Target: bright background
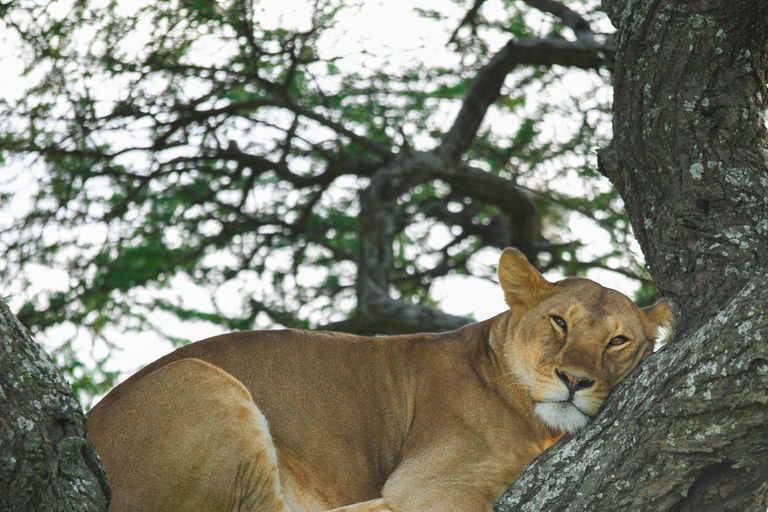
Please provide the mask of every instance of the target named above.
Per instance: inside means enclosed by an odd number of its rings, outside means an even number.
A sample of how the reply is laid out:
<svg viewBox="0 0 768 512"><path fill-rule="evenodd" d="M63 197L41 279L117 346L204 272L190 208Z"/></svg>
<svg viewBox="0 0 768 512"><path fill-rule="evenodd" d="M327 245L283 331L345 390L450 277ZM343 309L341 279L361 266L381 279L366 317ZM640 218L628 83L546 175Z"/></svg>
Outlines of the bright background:
<svg viewBox="0 0 768 512"><path fill-rule="evenodd" d="M353 70L362 66L396 66L414 59L449 65L459 58L445 47L455 27L420 17L414 10L414 2L406 0L365 1L362 6L348 10L339 16L328 51L344 56L337 64L344 69ZM488 280L461 276L449 276L434 284L433 293L443 311L480 320L493 316L506 308L498 285ZM111 332L108 337L114 341L116 350L107 368L124 372L123 377L171 350L171 344L150 333L144 334ZM0 85L0 96L9 99L20 97L35 80L35 76L23 76L24 65L18 56L19 42L12 39L12 35L6 34L1 41L0 62L4 75ZM308 28L308 3L301 0L266 0L261 2L261 21L267 27ZM177 333L178 337L201 339L222 333L220 327L200 322L183 322L168 313L153 313L165 326L163 331ZM28 208L39 170L31 166L20 175L27 183L14 183L20 191L11 203L0 210L0 222L7 222ZM597 255L606 252L608 245L607 235L587 220L573 217L572 229L586 246L583 250ZM65 290L69 279L63 270L40 267L35 269L30 286L42 289ZM190 307L206 308L208 299L189 280L178 276L170 293L183 296ZM613 272L593 270L589 276L603 284L632 296L637 286L634 282ZM103 357L107 348L84 338L76 341L78 356L85 362ZM44 338L37 340L49 349L56 347L58 339L65 339L74 335L70 327L63 326L47 330ZM485 250L476 258L480 265L494 266L498 260L499 251ZM3 290L12 311L16 311L21 305L19 290ZM428 0L418 2L418 8L427 10L439 4ZM581 84L574 82L561 92L567 94L578 90ZM453 112L445 115L446 126L453 121ZM555 281L562 277L551 273L546 277ZM464 9L454 6L458 17L463 15ZM212 47L210 55L200 57L215 58L216 49ZM108 87L99 94L109 96ZM445 9L445 2L439 2L440 9ZM499 47L507 41L497 41Z"/></svg>

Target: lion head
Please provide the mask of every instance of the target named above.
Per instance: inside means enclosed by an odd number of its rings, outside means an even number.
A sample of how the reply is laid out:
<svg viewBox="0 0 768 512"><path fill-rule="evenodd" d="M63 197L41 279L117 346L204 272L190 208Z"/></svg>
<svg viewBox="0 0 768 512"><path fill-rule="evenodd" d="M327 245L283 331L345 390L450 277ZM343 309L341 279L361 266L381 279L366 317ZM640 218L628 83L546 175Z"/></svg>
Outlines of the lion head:
<svg viewBox="0 0 768 512"><path fill-rule="evenodd" d="M507 332L503 352L512 377L519 381L533 401L535 413L551 429L557 431L582 429L597 412L609 392L654 349L654 344L672 329L673 315L667 302L663 300L648 308L640 309L625 295L587 279L570 278L550 284L516 249L506 249L502 255L499 265L499 276L506 300L512 311L511 327Z"/></svg>

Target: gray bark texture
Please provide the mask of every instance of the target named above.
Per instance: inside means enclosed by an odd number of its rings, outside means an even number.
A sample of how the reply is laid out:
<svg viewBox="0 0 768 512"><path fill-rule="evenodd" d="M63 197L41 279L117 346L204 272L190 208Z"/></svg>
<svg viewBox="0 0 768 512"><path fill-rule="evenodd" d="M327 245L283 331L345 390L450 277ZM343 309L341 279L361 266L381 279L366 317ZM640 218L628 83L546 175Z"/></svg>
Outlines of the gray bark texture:
<svg viewBox="0 0 768 512"><path fill-rule="evenodd" d="M766 172L767 141L765 124L766 74L768 55L768 2L748 0L712 0L692 3L667 0L618 2L606 0L604 5L617 28L618 55L615 68L614 141L600 154L601 169L621 192L634 229L663 295L669 297L683 310L679 330L695 329L717 311L754 276L763 274L768 256L768 176Z"/></svg>
<svg viewBox="0 0 768 512"><path fill-rule="evenodd" d="M498 501L496 511L712 511L765 512L768 507L768 201L768 144L764 118L768 69L768 2L747 0L711 0L691 3L674 0L602 1L617 30L614 109L614 140L599 156L600 168L621 192L637 236L662 295L668 297L679 312L677 339L656 353L616 389L594 424L573 438L566 438L534 462Z"/></svg>
<svg viewBox="0 0 768 512"><path fill-rule="evenodd" d="M0 352L0 512L106 512L110 493L105 473L92 445L86 438L86 419L71 387L56 368L44 350L32 340L28 332L11 313L4 302L0 299L0 338L2 345Z"/></svg>

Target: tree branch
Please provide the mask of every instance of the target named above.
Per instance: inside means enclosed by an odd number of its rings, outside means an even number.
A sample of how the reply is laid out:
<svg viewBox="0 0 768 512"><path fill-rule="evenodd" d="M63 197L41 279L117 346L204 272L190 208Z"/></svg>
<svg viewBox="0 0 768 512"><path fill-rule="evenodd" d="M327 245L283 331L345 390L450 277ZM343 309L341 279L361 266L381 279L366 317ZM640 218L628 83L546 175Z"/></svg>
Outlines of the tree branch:
<svg viewBox="0 0 768 512"><path fill-rule="evenodd" d="M480 200L497 205L512 215L523 217L536 215L534 203L510 180L502 178L466 164L442 166L432 170L432 177L440 179L451 185L456 192L463 193Z"/></svg>
<svg viewBox="0 0 768 512"><path fill-rule="evenodd" d="M449 39L449 43L456 43L459 41L457 39L459 30L467 25L471 25L474 27L476 18L477 18L480 9L485 2L485 0L475 0L475 1L472 7L466 14L453 33Z"/></svg>
<svg viewBox="0 0 768 512"><path fill-rule="evenodd" d="M300 116L311 119L328 128L348 138L354 143L376 155L387 158L392 156L391 148L386 147L382 144L360 135L349 129L339 122L334 121L316 112L300 106L294 102L285 100L277 104L287 109Z"/></svg>
<svg viewBox="0 0 768 512"><path fill-rule="evenodd" d="M612 68L615 55L614 49L609 53L606 52L606 46L600 43L595 39L595 35L588 21L579 14L568 7L564 4L555 0L523 0L529 5L543 12L546 12L558 17L564 24L572 29L577 39L593 52L602 60L608 68Z"/></svg>
<svg viewBox="0 0 768 512"><path fill-rule="evenodd" d="M603 60L581 42L573 42L558 38L529 38L517 40L511 40L478 72L474 81L470 87L464 100L460 111L450 130L444 136L438 150L442 154L449 159L459 158L469 147L475 137L489 107L498 97L506 77L517 65L547 66L558 65L588 69L597 69L604 66ZM604 51L612 55L615 51L609 46L600 46Z"/></svg>
<svg viewBox="0 0 768 512"><path fill-rule="evenodd" d="M382 289L369 285L367 292L367 307L375 313L375 322L369 316L357 315L348 320L332 323L317 328L321 330L349 332L365 335L377 335L381 334L392 335L420 332L438 332L454 330L471 323L471 319L444 313L434 309L393 299Z"/></svg>
<svg viewBox="0 0 768 512"><path fill-rule="evenodd" d="M228 147L210 156L204 156L182 157L182 159L195 161L216 158L231 160L254 170L255 174L260 174L267 171L272 171L280 178L299 188L306 188L319 185L327 185L340 176L346 174L352 174L360 176L370 175L381 166L382 162L372 158L362 157L330 162L323 173L312 176L304 176L296 174L284 163L272 161L262 156L248 153L241 151L235 142L231 141Z"/></svg>
<svg viewBox="0 0 768 512"><path fill-rule="evenodd" d="M452 174L446 169L454 169L458 166L456 160L448 160L437 151L422 152L412 151L398 156L372 176L369 185L361 193L360 201L361 211L359 217L359 249L356 318L344 324L335 324L334 328L349 330L353 327L367 332L372 329L379 333L413 332L400 329L412 329L422 332L431 327L438 331L453 329L466 322L466 318L458 320L423 307L391 299L388 294L394 259L393 246L397 228L395 209L398 197L413 186L439 177L450 178L458 183L464 179L457 170ZM482 179L478 171L476 179Z"/></svg>

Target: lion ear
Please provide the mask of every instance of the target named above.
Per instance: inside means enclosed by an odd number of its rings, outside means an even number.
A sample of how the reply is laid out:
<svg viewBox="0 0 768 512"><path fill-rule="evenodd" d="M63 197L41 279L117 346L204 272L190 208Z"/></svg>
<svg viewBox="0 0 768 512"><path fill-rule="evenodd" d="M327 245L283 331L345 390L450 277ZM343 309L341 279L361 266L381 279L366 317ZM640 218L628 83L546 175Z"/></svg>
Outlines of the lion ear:
<svg viewBox="0 0 768 512"><path fill-rule="evenodd" d="M655 329L655 338L657 341L670 339L674 328L675 316L669 303L665 298L653 305L642 309L643 312Z"/></svg>
<svg viewBox="0 0 768 512"><path fill-rule="evenodd" d="M552 286L528 261L522 252L514 248L506 248L501 255L498 268L498 277L505 294L506 302L510 307L524 305L531 307L541 301L550 290Z"/></svg>

